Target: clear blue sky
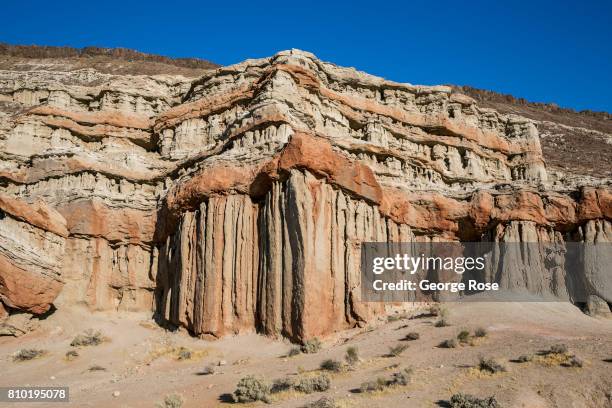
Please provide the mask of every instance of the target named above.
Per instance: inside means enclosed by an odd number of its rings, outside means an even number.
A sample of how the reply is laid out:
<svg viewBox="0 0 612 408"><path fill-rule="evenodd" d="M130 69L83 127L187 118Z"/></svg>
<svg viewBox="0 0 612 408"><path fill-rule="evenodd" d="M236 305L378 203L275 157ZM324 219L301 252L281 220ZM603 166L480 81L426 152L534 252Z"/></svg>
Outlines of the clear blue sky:
<svg viewBox="0 0 612 408"><path fill-rule="evenodd" d="M145 2L105 0L95 1L25 1L3 0L1 6L0 41L14 44L125 47L162 55L201 57L224 65L250 58L267 56L284 49L299 48L313 52L322 59L366 71L392 80L417 84L462 84L509 93L535 101L553 102L577 109L612 110L612 1L527 1L523 2L479 1L454 1L342 2L329 0L324 2L292 1L275 2L249 1L182 2L153 0Z"/></svg>

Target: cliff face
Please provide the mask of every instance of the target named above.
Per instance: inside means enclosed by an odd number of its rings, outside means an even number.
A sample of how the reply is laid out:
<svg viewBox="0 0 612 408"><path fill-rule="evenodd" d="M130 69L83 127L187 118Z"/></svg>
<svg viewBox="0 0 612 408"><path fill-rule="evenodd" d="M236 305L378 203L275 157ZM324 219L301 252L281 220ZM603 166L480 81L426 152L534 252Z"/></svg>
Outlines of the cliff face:
<svg viewBox="0 0 612 408"><path fill-rule="evenodd" d="M296 50L208 72L194 80L179 76L117 76L86 69L69 72L2 70L0 74L0 298L7 310L40 314L51 308L83 304L98 310L155 310L161 317L198 335L214 337L253 330L300 340L361 324L384 311L384 305L359 301L359 244L363 241L475 241L487 239L504 242L610 242L612 238L612 188L606 178L549 177L536 126L532 120L477 106L473 99L444 86L428 87L395 83L317 60L313 55ZM490 277L509 287L521 287L573 299L571 287L558 290L567 273L580 273L594 304L608 306L610 289L596 283L609 278L589 275L584 268L577 272L562 271L555 279L541 275L523 282L505 277Z"/></svg>

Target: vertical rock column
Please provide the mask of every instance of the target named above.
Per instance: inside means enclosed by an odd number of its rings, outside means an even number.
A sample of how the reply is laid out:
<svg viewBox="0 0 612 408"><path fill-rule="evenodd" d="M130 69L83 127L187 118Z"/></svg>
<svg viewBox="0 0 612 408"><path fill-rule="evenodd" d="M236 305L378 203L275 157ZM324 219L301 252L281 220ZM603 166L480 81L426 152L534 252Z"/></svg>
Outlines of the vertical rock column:
<svg viewBox="0 0 612 408"><path fill-rule="evenodd" d="M256 223L257 219L257 208L248 196L242 195L213 196L200 205L198 210L184 213L177 231L160 248L158 266L158 310L163 313L165 318L175 324L184 326L197 335L219 337L230 332L251 331L254 327L254 309L256 294L256 276L258 260Z"/></svg>

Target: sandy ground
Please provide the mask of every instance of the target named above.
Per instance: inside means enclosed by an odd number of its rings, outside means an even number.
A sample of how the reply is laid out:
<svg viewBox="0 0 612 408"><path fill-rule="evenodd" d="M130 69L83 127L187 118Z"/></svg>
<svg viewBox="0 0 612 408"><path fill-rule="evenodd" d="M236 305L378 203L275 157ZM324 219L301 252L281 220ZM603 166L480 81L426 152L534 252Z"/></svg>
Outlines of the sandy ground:
<svg viewBox="0 0 612 408"><path fill-rule="evenodd" d="M413 310L408 317L391 322L380 321L365 328L349 330L326 339L320 353L283 358L292 346L286 341L276 340L253 334L208 341L193 338L184 333L165 331L143 314L107 314L86 312L56 313L43 321L40 330L18 338L0 338L0 386L70 386L70 404L4 404L22 407L153 407L169 394L180 393L185 401L183 407L265 406L278 407L301 407L326 395L333 397L340 407L444 407L452 394L462 392L484 397L494 395L503 407L612 407L612 321L588 317L569 304L553 303L472 303L468 304L449 304L451 327L434 328L434 317L415 317L425 310ZM354 369L332 374L332 388L326 393L305 394L290 392L275 395L271 404L257 403L235 405L227 401L239 379L251 373L270 380L318 369L322 360L330 358L342 360L348 345L357 347L362 360ZM536 353L558 343L562 343L586 362L582 368L565 367L541 357L527 363L512 362L520 355ZM372 393L357 393L361 383L381 377L389 378L393 373L407 367L414 369L410 384ZM75 335L89 328L101 331L107 339L102 345L76 348L80 355L69 362L65 356ZM455 337L461 329L473 330L484 327L489 335L470 344L451 349L437 347L441 341ZM474 368L481 356L496 358L507 367L507 372L489 375ZM42 358L24 362L14 362L11 355L21 348L38 348L48 351ZM409 346L399 357L386 357L389 347L405 343ZM180 346L192 351L192 359L178 360ZM408 342L399 341L409 332L419 332L420 339ZM202 375L202 370L209 365L216 365L214 375ZM91 371L95 365L105 369Z"/></svg>

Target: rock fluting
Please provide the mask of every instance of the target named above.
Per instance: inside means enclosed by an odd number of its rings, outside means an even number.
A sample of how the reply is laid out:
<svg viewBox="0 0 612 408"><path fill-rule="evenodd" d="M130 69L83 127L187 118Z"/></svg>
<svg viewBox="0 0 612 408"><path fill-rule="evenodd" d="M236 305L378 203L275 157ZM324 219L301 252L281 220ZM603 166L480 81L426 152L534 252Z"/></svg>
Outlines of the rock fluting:
<svg viewBox="0 0 612 408"><path fill-rule="evenodd" d="M531 120L478 107L473 99L444 86L430 87L396 83L321 61L302 51L285 51L274 56L216 69L194 80L175 75L117 76L86 69L69 72L3 70L0 78L0 309L42 314L50 309L83 304L94 310L154 310L162 318L201 337L255 331L301 340L361 324L384 311L383 305L359 301L359 243L365 241L477 241L486 239L503 242L610 242L612 238L612 189L607 179L586 178L582 185L549 180L536 127ZM581 271L593 301L600 309L612 301L597 283L600 278ZM536 289L574 300L570 289L542 277Z"/></svg>

